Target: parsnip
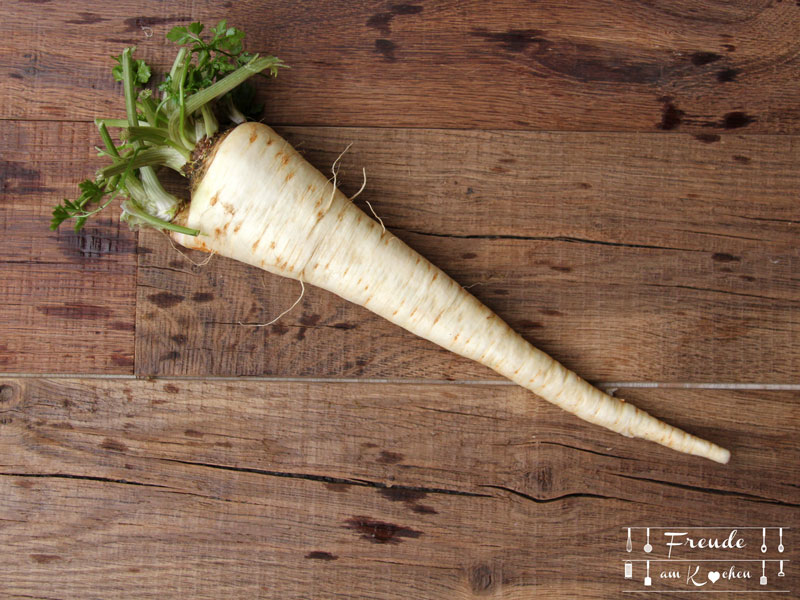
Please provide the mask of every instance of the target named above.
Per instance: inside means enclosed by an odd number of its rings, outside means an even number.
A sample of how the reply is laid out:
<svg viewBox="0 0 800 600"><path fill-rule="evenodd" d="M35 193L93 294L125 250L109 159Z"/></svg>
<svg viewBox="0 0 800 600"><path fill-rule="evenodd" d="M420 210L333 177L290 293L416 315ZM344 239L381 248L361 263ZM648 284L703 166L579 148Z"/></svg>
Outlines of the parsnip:
<svg viewBox="0 0 800 600"><path fill-rule="evenodd" d="M673 449L726 463L730 452L664 423L631 405L601 392L526 341L451 278L372 220L270 128L260 123L245 123L232 130L212 153L202 178L196 185L188 209L178 216L179 225L209 233L193 236L173 231L172 238L186 247L215 252L283 276L321 287L368 309L415 334L460 355L478 361L525 388L585 420L625 435L649 439Z"/></svg>
<svg viewBox="0 0 800 600"><path fill-rule="evenodd" d="M81 195L77 200L66 200L53 210L53 229L69 218L76 218L76 230L117 196L125 196L123 219L133 226L148 225L171 232L173 239L187 247L215 252L277 274L313 284L367 308L411 332L463 356L478 361L516 383L585 420L623 434L655 441L673 449L724 463L729 460L729 451L663 423L626 402L604 394L527 342L452 279L369 218L270 128L257 123L242 123L223 136L217 136L219 111L238 124L243 120L231 94L250 76L268 69L274 76L283 63L274 57L251 56L242 51L242 33L221 21L212 31L211 39L202 38L203 26L198 23L174 28L167 37L182 45L167 79L159 87L163 97L157 103L151 90L141 88L151 74L145 62L132 60L132 48L124 49L114 73L124 84L127 119L98 120L105 156L112 162L94 178L80 183ZM186 205L163 189L154 171L155 166L167 166L195 178L191 201ZM106 127L119 127L124 142L117 146Z"/></svg>

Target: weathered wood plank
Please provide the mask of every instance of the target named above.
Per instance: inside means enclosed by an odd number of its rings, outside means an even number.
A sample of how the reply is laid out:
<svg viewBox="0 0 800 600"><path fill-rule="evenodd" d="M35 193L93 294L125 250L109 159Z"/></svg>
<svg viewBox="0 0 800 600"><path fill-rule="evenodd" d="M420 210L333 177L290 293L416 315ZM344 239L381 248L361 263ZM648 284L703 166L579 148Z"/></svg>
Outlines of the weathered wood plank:
<svg viewBox="0 0 800 600"><path fill-rule="evenodd" d="M94 220L79 234L75 234L67 222L57 233L49 230L52 207L64 197L77 197L77 182L91 174L99 163L91 146L90 136L94 127L83 123L69 123L4 121L0 125L0 231L3 241L0 252L0 372L67 373L131 373L133 369L135 299L136 239L126 226L120 225L116 208Z"/></svg>
<svg viewBox="0 0 800 600"><path fill-rule="evenodd" d="M230 23L246 28L253 48L280 56L293 68L262 88L268 92L266 119L271 123L294 124L619 131L683 130L710 133L738 130L779 133L796 132L800 118L796 99L800 93L798 77L800 9L795 3L768 0L702 3L686 0L656 3L640 0L609 3L598 0L579 3L542 2L521 4L517 1L395 4L272 1L268 7L253 0L244 0L224 8ZM123 103L119 87L108 77L108 56L131 44L163 70L173 59L163 37L172 26L195 19L214 22L221 14L216 3L179 1L166 6L157 1L82 2L78 10L72 3L13 1L3 4L0 32L5 42L0 50L0 78L4 82L0 118L92 119L100 114L121 114Z"/></svg>
<svg viewBox="0 0 800 600"><path fill-rule="evenodd" d="M797 525L798 448L794 442L799 407L792 393L644 389L630 395L637 403L732 447L731 465L717 465L590 427L510 386L269 383L252 381L22 379L0 381L3 412L0 427L0 558L4 562L3 593L8 597L33 597L175 598L264 597L453 598L493 595L504 598L553 597L592 599L615 597L624 587L621 571L626 526ZM790 567L784 585L796 584L796 569ZM794 531L784 538L791 553ZM778 557L772 542L768 558Z"/></svg>
<svg viewBox="0 0 800 600"><path fill-rule="evenodd" d="M347 144L354 144L343 160L342 189L353 194L361 185L361 166L367 167L368 186L357 202L370 202L387 227L450 274L530 340L588 378L605 381L685 381L796 382L798 374L798 221L798 143L794 137L729 136L712 144L684 135L470 132L335 128L291 128L283 130L317 167L326 170ZM141 375L263 375L463 379L491 377L489 370L454 356L324 292L308 288L301 304L271 327L252 327L270 321L293 304L299 293L299 285L217 257L198 268L177 253L161 235L143 231L140 243L137 354L136 372Z"/></svg>

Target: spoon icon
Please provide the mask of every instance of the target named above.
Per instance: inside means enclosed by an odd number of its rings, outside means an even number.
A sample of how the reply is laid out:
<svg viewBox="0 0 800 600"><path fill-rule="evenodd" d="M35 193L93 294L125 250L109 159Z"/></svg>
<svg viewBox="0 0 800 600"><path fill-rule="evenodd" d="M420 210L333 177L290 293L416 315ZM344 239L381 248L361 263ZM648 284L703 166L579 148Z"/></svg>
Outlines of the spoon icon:
<svg viewBox="0 0 800 600"><path fill-rule="evenodd" d="M649 554L652 550L652 546L650 543L650 530L651 529L647 528L646 533L646 543L643 548L644 552Z"/></svg>
<svg viewBox="0 0 800 600"><path fill-rule="evenodd" d="M628 528L628 535L626 544L626 548L627 552L632 552L632 547L631 530L632 529Z"/></svg>
<svg viewBox="0 0 800 600"><path fill-rule="evenodd" d="M784 546L782 540L782 528L779 528L779 539L778 552L782 553L783 551L784 553Z"/></svg>
<svg viewBox="0 0 800 600"><path fill-rule="evenodd" d="M766 528L762 528L762 543L761 550L762 554L767 552L766 539Z"/></svg>

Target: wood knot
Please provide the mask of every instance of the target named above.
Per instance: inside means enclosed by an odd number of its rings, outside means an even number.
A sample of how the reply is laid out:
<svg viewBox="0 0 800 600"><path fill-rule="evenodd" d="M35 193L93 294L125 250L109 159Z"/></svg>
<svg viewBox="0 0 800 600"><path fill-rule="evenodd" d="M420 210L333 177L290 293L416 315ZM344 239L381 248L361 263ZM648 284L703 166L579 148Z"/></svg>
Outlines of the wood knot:
<svg viewBox="0 0 800 600"><path fill-rule="evenodd" d="M10 403L14 400L17 395L17 389L15 386L8 384L0 384L0 404L6 404Z"/></svg>
<svg viewBox="0 0 800 600"><path fill-rule="evenodd" d="M470 568L468 572L468 578L470 587L473 593L478 594L485 594L491 592L494 588L496 584L496 579L493 571L488 565L477 565Z"/></svg>

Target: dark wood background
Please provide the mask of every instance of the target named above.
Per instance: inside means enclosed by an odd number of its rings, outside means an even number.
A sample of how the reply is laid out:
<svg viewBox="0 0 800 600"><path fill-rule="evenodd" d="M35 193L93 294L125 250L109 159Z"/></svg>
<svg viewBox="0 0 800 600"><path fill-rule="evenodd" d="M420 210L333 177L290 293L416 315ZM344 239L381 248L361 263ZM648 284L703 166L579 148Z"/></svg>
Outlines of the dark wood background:
<svg viewBox="0 0 800 600"><path fill-rule="evenodd" d="M0 595L4 598L617 598L635 586L621 577L627 527L800 526L800 315L800 3L788 0L519 2L205 2L10 0L0 7L0 540ZM365 167L369 184L356 203L370 202L390 230L441 266L530 340L578 372L664 419L732 449L731 464L717 465L589 426L471 364L317 289L308 289L300 305L269 328L239 325L269 321L295 301L299 286L222 258L180 254L156 231L129 232L113 210L78 233L47 230L51 207L98 165L94 117L123 114L122 89L109 78L110 56L135 43L139 55L163 70L172 59L164 35L173 25L222 19L247 30L250 49L277 54L292 67L260 85L266 120L325 171L346 146L340 187L355 194ZM769 590L800 591L793 561L780 581L771 570ZM783 555L771 543L767 557L797 561L795 530L785 530Z"/></svg>

